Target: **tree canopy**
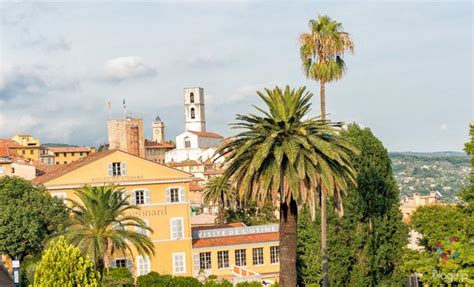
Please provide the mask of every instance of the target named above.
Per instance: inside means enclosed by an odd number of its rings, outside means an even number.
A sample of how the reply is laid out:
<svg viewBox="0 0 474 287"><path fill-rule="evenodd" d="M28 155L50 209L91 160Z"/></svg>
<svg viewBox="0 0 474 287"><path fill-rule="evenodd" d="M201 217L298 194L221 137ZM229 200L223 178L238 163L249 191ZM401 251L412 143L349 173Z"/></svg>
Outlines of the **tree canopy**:
<svg viewBox="0 0 474 287"><path fill-rule="evenodd" d="M21 260L26 256L39 254L42 250L46 239L60 232L64 226L68 217L68 213L66 208L61 199L51 197L45 188L33 185L28 181L18 177L13 177L5 176L0 179L0 252L8 255L12 258L17 258Z"/></svg>

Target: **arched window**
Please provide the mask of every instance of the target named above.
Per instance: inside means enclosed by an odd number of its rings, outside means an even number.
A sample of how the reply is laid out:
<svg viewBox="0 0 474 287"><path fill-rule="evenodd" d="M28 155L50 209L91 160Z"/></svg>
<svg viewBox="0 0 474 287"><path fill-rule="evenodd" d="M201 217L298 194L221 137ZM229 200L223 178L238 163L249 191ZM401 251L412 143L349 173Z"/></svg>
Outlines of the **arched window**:
<svg viewBox="0 0 474 287"><path fill-rule="evenodd" d="M194 103L194 94L192 91L190 94L190 103Z"/></svg>
<svg viewBox="0 0 474 287"><path fill-rule="evenodd" d="M190 110L190 115L191 119L195 119L195 110L196 109L192 108Z"/></svg>
<svg viewBox="0 0 474 287"><path fill-rule="evenodd" d="M186 148L190 148L191 146L190 138L189 137L185 137L184 140L185 149Z"/></svg>

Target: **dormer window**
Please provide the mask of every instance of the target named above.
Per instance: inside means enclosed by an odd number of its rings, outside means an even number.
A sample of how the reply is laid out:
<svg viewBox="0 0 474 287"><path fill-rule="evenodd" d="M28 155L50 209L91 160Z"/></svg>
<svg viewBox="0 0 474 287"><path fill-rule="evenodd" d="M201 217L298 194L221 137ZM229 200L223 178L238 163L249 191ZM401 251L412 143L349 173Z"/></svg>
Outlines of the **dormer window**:
<svg viewBox="0 0 474 287"><path fill-rule="evenodd" d="M126 176L126 163L124 162L114 162L108 164L108 176Z"/></svg>
<svg viewBox="0 0 474 287"><path fill-rule="evenodd" d="M192 91L190 94L190 103L194 103L194 94Z"/></svg>

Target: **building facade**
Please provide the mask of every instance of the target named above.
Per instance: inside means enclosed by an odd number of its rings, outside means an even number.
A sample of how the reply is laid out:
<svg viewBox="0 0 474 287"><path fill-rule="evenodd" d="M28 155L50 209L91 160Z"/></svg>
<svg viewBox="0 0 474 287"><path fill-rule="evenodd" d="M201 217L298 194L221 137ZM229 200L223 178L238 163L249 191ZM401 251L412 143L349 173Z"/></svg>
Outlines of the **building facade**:
<svg viewBox="0 0 474 287"><path fill-rule="evenodd" d="M133 216L141 217L154 231L147 234L155 245L155 256L145 257L138 254L125 254L117 253L106 263L112 267L121 266L130 268L135 276L143 275L151 271L167 274L192 276L192 242L190 220L190 210L188 198L189 186L192 176L189 174L136 156L119 150L108 150L99 152L36 178L32 183L44 185L53 197L77 199L73 191L86 184L94 186L101 186L105 184L117 184L126 191L132 204L137 204L141 209L130 212Z"/></svg>
<svg viewBox="0 0 474 287"><path fill-rule="evenodd" d="M48 155L52 154L54 157L54 164L58 165L67 164L71 163L82 158L86 157L95 152L95 147L78 147L66 146L62 147L57 147L48 147L47 150L49 151ZM42 156L42 158L48 158L48 156ZM47 164L44 160L40 160L44 163Z"/></svg>

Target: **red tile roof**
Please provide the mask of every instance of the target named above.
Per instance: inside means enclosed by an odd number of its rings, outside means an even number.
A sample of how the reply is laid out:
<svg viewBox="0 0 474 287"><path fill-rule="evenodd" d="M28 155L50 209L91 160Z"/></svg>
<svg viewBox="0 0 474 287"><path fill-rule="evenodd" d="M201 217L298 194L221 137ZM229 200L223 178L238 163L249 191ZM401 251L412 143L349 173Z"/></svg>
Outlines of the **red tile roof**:
<svg viewBox="0 0 474 287"><path fill-rule="evenodd" d="M209 247L218 246L223 246L245 244L252 244L262 242L266 242L279 241L279 232L272 232L274 233L269 233L246 235L233 236L196 239L192 240L192 247L195 248Z"/></svg>
<svg viewBox="0 0 474 287"><path fill-rule="evenodd" d="M179 162L170 162L166 164L172 167L176 167L191 166L198 166L203 165L203 164L197 161L190 160Z"/></svg>
<svg viewBox="0 0 474 287"><path fill-rule="evenodd" d="M202 191L203 189L202 185L195 181L191 181L189 187L190 191Z"/></svg>
<svg viewBox="0 0 474 287"><path fill-rule="evenodd" d="M208 170L204 172L204 175L219 175L224 173L224 170L222 169L216 169L212 170Z"/></svg>
<svg viewBox="0 0 474 287"><path fill-rule="evenodd" d="M54 146L52 147L48 147L49 150L55 153L70 152L89 152L92 150L88 147L82 147L84 146L78 147L73 147L67 146L63 147L59 146Z"/></svg>
<svg viewBox="0 0 474 287"><path fill-rule="evenodd" d="M192 231L204 230L211 229L215 229L230 228L239 227L243 227L247 226L243 223L241 222L236 222L232 223L229 223L217 225L207 226L202 226L192 227Z"/></svg>
<svg viewBox="0 0 474 287"><path fill-rule="evenodd" d="M204 132L192 131L188 131L196 135L203 137L216 138L223 139L224 137L216 133L210 132Z"/></svg>
<svg viewBox="0 0 474 287"><path fill-rule="evenodd" d="M13 156L16 154L14 151L10 151L10 148L22 147L22 145L21 145L15 141L10 139L0 139L0 157L4 157Z"/></svg>
<svg viewBox="0 0 474 287"><path fill-rule="evenodd" d="M160 143L148 140L145 140L145 148L156 148L171 149L175 148L174 144L170 143Z"/></svg>

